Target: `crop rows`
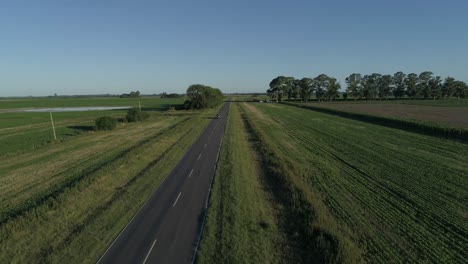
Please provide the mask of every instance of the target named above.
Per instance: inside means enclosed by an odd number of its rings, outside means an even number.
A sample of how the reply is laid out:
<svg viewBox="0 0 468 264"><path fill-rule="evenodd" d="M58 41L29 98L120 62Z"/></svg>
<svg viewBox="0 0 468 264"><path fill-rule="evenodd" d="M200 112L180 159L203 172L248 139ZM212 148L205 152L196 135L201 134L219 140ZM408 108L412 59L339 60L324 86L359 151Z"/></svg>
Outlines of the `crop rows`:
<svg viewBox="0 0 468 264"><path fill-rule="evenodd" d="M302 181L321 197L329 210L339 222L341 230L354 241L366 252L366 258L373 262L404 261L461 262L467 257L464 249L468 244L468 227L465 220L467 197L466 177L468 170L466 160L468 149L464 144L410 133L287 106L277 106L264 105L256 107L269 119L254 119L265 126L263 133L278 143L279 155L294 164L298 175L302 176Z"/></svg>

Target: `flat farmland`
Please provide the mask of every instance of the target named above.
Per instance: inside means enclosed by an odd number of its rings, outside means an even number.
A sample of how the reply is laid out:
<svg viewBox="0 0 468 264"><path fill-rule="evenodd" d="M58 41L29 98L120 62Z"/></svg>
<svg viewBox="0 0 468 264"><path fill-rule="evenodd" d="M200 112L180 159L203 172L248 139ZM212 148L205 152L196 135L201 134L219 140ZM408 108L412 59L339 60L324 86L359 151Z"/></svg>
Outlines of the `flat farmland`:
<svg viewBox="0 0 468 264"><path fill-rule="evenodd" d="M307 224L312 233L320 234L318 245L326 244L333 254L338 254L340 262L358 262L365 261L374 263L421 262L446 263L465 263L467 258L468 236L468 145L454 141L418 134L353 120L286 105L270 104L252 104L242 103L242 107L255 133L261 141L261 147L267 150L268 158L274 167L273 173L286 185L299 190L295 195L305 201L312 213L306 214L309 220ZM298 203L290 203L292 208L298 207Z"/></svg>
<svg viewBox="0 0 468 264"><path fill-rule="evenodd" d="M78 98L59 98L52 97L50 98L10 99L0 99L0 112L15 109L26 109L42 107L75 107L98 106L123 106L138 107L139 101L143 107L162 110L169 105L183 102L183 98L178 98L174 99L166 98L162 99L158 97L123 98L115 97L100 97Z"/></svg>
<svg viewBox="0 0 468 264"><path fill-rule="evenodd" d="M331 109L348 112L366 114L387 117L420 121L424 121L439 124L445 126L459 128L468 128L468 103L464 102L468 100L461 99L461 102L456 102L459 100L452 100L443 104L439 102L431 104L428 102L423 101L419 102L408 102L404 101L399 103L385 102L379 102L371 103L359 102L355 103L341 102L331 103L327 102L315 103L310 103L311 106ZM445 100L437 100L441 102Z"/></svg>
<svg viewBox="0 0 468 264"><path fill-rule="evenodd" d="M46 145L51 143L53 139L53 134L50 120L50 116L48 112L13 112L20 109L52 108L59 107L84 107L107 106L119 106L138 107L140 102L142 109L153 113L153 116L159 115L170 106L183 103L183 99L162 99L155 97L144 97L142 98L90 98L68 99L41 98L33 99L0 100L0 157L4 155L14 155L27 152L41 148ZM126 109L120 110L93 111L71 112L54 112L53 115L57 137L59 141L63 141L85 132L92 130L96 118L102 116L111 116L117 118L123 118L126 113Z"/></svg>
<svg viewBox="0 0 468 264"><path fill-rule="evenodd" d="M32 124L13 124L0 130L0 144L9 151L0 152L1 161L0 166L0 263L29 263L33 262L56 263L94 263L153 191L179 160L185 151L190 146L210 120L216 110L198 111L168 111L162 112L155 109L164 109L167 101L154 98L148 110L150 117L147 121L135 123L120 123L114 131L98 132L91 130L96 117L106 115L123 118L126 112L121 110L115 111L55 113L59 140L53 140L49 120ZM27 118L44 113L0 113L0 118L22 114ZM21 144L22 140L29 144Z"/></svg>

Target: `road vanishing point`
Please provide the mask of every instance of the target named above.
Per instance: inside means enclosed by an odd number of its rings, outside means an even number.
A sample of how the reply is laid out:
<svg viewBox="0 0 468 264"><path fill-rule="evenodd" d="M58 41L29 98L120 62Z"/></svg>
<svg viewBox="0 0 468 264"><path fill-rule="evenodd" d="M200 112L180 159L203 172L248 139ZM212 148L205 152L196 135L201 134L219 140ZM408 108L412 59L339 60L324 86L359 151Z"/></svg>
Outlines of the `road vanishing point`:
<svg viewBox="0 0 468 264"><path fill-rule="evenodd" d="M206 215L209 196L227 120L230 102L226 102L220 112L221 118L213 119L186 153L179 162L116 238L98 261L99 264L135 263L139 264L154 263L193 263L198 247Z"/></svg>

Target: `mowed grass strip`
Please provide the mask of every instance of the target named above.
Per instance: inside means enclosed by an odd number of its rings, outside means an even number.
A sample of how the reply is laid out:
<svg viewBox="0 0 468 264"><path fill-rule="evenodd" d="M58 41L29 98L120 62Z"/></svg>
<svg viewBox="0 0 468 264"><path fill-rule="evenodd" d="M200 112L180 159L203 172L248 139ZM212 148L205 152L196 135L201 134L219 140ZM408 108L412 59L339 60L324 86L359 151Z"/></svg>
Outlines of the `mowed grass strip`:
<svg viewBox="0 0 468 264"><path fill-rule="evenodd" d="M101 255L112 241L178 161L209 121L203 114L193 115L185 121L162 134L135 148L102 167L94 171L89 176L63 191L58 195L48 199L47 202L7 222L0 226L0 263L29 263L33 262L54 263L94 263ZM212 116L213 111L203 112ZM118 131L108 132L109 136ZM150 132L158 135L158 130ZM114 140L114 145L118 145L118 141Z"/></svg>
<svg viewBox="0 0 468 264"><path fill-rule="evenodd" d="M363 251L366 261L374 263L405 262L464 263L467 258L466 250L468 243L468 188L468 162L468 148L466 144L403 131L284 105L252 104L247 107L250 118L274 155L288 167L288 174L295 180L295 184L305 186L316 200L318 214L330 213L332 222L336 223L335 228L318 215L315 225L332 230L338 239L349 239Z"/></svg>
<svg viewBox="0 0 468 264"><path fill-rule="evenodd" d="M255 154L250 145L249 139L242 121L237 105L231 104L226 130L210 198L206 223L201 242L197 259L197 263L283 263L281 254L283 250L279 245L282 238L275 221L275 214L269 197L261 183L259 167Z"/></svg>

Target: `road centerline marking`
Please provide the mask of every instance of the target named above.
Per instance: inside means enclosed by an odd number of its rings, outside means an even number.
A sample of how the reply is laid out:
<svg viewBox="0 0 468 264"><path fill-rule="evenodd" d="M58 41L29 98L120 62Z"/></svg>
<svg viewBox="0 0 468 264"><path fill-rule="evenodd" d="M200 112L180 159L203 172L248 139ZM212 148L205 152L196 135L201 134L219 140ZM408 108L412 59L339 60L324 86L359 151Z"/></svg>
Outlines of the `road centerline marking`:
<svg viewBox="0 0 468 264"><path fill-rule="evenodd" d="M207 146L207 144L205 144L204 147L205 149Z"/></svg>
<svg viewBox="0 0 468 264"><path fill-rule="evenodd" d="M180 192L175 201L173 205L174 208L181 194L181 192Z"/></svg>
<svg viewBox="0 0 468 264"><path fill-rule="evenodd" d="M145 258L143 262L143 264L145 264L154 246L157 241L157 239L155 239L152 245Z"/></svg>
<svg viewBox="0 0 468 264"><path fill-rule="evenodd" d="M193 172L193 169L192 169L188 177L189 178L190 178Z"/></svg>
<svg viewBox="0 0 468 264"><path fill-rule="evenodd" d="M201 158L202 154L203 153L200 153L197 159L198 160Z"/></svg>

